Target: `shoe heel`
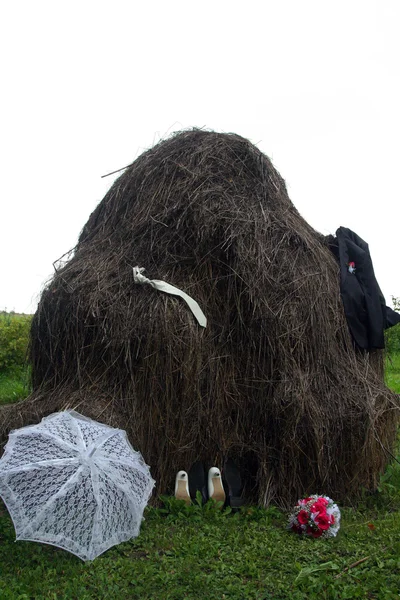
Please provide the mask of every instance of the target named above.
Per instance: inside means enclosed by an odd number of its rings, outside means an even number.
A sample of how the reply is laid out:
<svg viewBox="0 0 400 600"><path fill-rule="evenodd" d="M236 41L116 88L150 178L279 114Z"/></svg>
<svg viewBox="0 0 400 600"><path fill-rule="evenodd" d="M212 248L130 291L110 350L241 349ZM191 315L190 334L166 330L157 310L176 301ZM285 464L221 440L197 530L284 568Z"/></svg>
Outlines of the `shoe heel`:
<svg viewBox="0 0 400 600"><path fill-rule="evenodd" d="M191 500L189 492L188 483L188 475L186 471L179 471L176 476L175 489L175 497L180 500L183 500L187 505L191 504Z"/></svg>
<svg viewBox="0 0 400 600"><path fill-rule="evenodd" d="M208 473L208 490L209 498L211 498L217 502L225 502L226 497L224 489L222 483L221 474L220 470L216 467L211 467Z"/></svg>

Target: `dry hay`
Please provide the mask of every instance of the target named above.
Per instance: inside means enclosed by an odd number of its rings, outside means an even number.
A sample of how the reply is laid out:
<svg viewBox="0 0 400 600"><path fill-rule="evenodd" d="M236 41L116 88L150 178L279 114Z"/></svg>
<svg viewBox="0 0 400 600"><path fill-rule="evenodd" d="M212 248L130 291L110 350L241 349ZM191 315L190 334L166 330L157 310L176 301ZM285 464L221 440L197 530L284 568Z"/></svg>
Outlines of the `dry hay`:
<svg viewBox="0 0 400 600"><path fill-rule="evenodd" d="M397 398L383 384L382 354L356 354L348 332L339 293L338 266L321 236L306 223L291 203L284 182L267 157L246 140L236 135L193 130L178 134L142 154L115 183L87 221L72 257L57 272L43 293L32 327L33 394L25 403L3 409L2 440L9 429L37 420L44 415L71 405L86 414L128 430L132 444L142 452L157 482L157 493L171 492L176 471L189 468L197 458L219 466L228 455L240 463L248 497L259 503L286 506L305 493L327 493L341 501L357 497L362 487L373 490L394 442L399 407ZM132 266L145 266L148 278L164 280L186 291L200 304L208 319L207 329L200 328L184 301L133 282Z"/></svg>

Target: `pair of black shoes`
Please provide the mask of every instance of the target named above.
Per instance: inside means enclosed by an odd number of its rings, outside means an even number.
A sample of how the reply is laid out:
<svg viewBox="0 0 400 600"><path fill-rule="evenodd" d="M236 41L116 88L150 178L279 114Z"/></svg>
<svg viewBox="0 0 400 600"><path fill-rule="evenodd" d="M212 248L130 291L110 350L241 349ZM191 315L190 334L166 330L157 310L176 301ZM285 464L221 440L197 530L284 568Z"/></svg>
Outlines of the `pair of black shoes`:
<svg viewBox="0 0 400 600"><path fill-rule="evenodd" d="M229 506L233 509L239 508L243 503L241 496L243 487L239 470L232 459L227 459L222 470L222 478L220 470L216 467L211 467L206 476L206 469L204 463L198 461L193 464L188 473L188 488L191 499L195 500L198 491L200 492L204 504L210 497L217 501L222 501L225 506Z"/></svg>

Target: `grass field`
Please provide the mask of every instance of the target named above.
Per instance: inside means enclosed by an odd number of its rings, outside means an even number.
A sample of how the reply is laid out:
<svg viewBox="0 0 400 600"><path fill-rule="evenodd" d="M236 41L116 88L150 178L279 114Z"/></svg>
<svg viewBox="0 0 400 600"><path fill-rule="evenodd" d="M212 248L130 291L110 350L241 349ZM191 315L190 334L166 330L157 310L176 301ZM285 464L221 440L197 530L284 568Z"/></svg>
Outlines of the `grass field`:
<svg viewBox="0 0 400 600"><path fill-rule="evenodd" d="M346 509L342 511L342 527L337 537L329 540L301 538L285 530L286 516L275 510L248 509L246 513L234 515L222 513L216 508L200 507L183 508L172 502L166 515L155 509L148 509L139 538L112 549L91 563L84 563L72 555L49 546L25 542L14 543L14 528L5 510L0 518L0 563L1 567L0 594L1 599L53 599L64 598L81 600L120 599L235 599L368 598L387 599L398 598L400 575L400 499L383 491L358 510Z"/></svg>
<svg viewBox="0 0 400 600"><path fill-rule="evenodd" d="M267 510L250 507L235 515L223 512L211 505L186 507L173 499L166 499L165 509L147 509L139 537L110 550L93 562L83 563L73 555L50 546L27 542L14 542L15 536L12 521L0 500L0 600L63 599L89 600L114 599L200 600L227 599L327 599L364 598L381 600L400 599L400 464L394 461L383 476L378 491L373 495L366 495L358 507L342 509L342 526L336 539L303 539L286 530L286 516L273 507ZM387 366L387 383L400 394L400 355L396 355ZM6 398L7 385L13 399L23 391L5 379L0 379L0 398Z"/></svg>

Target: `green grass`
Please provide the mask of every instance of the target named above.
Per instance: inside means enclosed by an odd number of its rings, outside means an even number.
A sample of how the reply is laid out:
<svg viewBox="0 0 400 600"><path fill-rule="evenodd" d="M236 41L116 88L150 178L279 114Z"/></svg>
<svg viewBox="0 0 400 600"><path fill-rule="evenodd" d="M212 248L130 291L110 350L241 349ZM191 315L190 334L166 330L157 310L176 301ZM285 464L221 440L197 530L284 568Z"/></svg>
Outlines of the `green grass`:
<svg viewBox="0 0 400 600"><path fill-rule="evenodd" d="M30 391L29 376L27 369L14 369L16 370L0 373L0 405L14 402L26 398Z"/></svg>
<svg viewBox="0 0 400 600"><path fill-rule="evenodd" d="M356 509L342 509L342 524L337 538L327 540L301 538L286 530L286 515L273 508L268 509L248 508L235 515L220 511L211 505L186 507L173 499L165 499L165 509L147 509L139 538L113 548L93 562L84 563L69 553L47 545L27 542L15 542L13 523L0 500L0 600L63 599L89 600L116 599L199 600L232 599L236 600L329 599L361 598L387 600L400 598L400 465L394 461L382 477L379 489L375 494L366 496ZM400 355L396 355L387 366L387 384L400 394ZM11 392L13 400L23 392L17 383L0 376L0 401Z"/></svg>
<svg viewBox="0 0 400 600"><path fill-rule="evenodd" d="M14 533L11 521L5 512L0 519L0 597L5 600L28 599L75 599L79 600L126 599L237 599L368 598L387 599L398 598L400 575L400 512L388 507L366 508L360 513L349 509L343 510L342 527L337 538L327 540L302 538L286 530L286 516L275 510L248 509L244 514L225 514L215 508L182 507L172 500L167 515L156 509L148 509L139 538L114 548L90 563L84 563L72 555L49 546L27 542L13 543Z"/></svg>
<svg viewBox="0 0 400 600"><path fill-rule="evenodd" d="M400 353L395 354L387 358L386 367L386 381L388 386L396 392L400 394Z"/></svg>

